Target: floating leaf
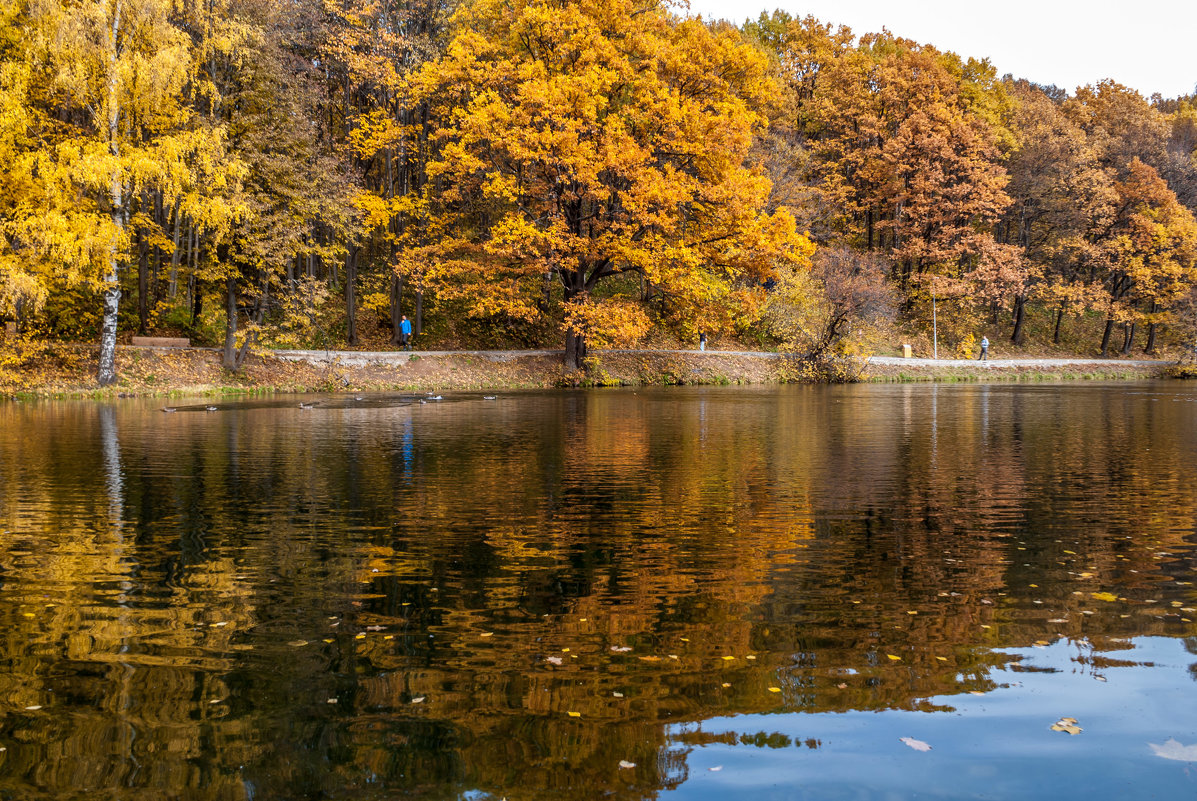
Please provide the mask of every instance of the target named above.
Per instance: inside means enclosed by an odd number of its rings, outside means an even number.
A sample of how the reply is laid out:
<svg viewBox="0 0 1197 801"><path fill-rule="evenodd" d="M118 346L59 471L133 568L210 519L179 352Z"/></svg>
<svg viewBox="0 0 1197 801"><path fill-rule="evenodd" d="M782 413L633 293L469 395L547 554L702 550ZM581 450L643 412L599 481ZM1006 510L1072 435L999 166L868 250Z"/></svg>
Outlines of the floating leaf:
<svg viewBox="0 0 1197 801"><path fill-rule="evenodd" d="M493 632L481 632L479 636L484 638L493 636Z"/></svg>
<svg viewBox="0 0 1197 801"><path fill-rule="evenodd" d="M355 635L355 639L365 639L367 634L363 633L357 633L359 634Z"/></svg>
<svg viewBox="0 0 1197 801"><path fill-rule="evenodd" d="M426 697L422 696L414 697L410 700L412 704L418 704L424 701Z"/></svg>
<svg viewBox="0 0 1197 801"><path fill-rule="evenodd" d="M632 650L632 647L622 646L612 646L610 650L619 653L628 652Z"/></svg>
<svg viewBox="0 0 1197 801"><path fill-rule="evenodd" d="M726 661L730 661L735 659L735 656L726 655L721 657L722 660Z"/></svg>
<svg viewBox="0 0 1197 801"><path fill-rule="evenodd" d="M563 664L563 658L555 656L546 657L546 661L552 664L559 666Z"/></svg>
<svg viewBox="0 0 1197 801"><path fill-rule="evenodd" d="M619 768L624 769L629 769L635 767L635 763L625 760L621 760L619 763Z"/></svg>
<svg viewBox="0 0 1197 801"><path fill-rule="evenodd" d="M1148 743L1155 755L1165 759L1188 762L1197 762L1197 744L1186 746L1173 738L1169 738L1163 745Z"/></svg>
<svg viewBox="0 0 1197 801"><path fill-rule="evenodd" d="M1117 600L1117 596L1115 594L1108 592L1096 592L1091 594L1091 596L1096 599L1108 602L1113 602Z"/></svg>
<svg viewBox="0 0 1197 801"><path fill-rule="evenodd" d="M1077 719L1070 717L1063 717L1050 727L1052 731L1065 732L1071 735L1075 735L1080 733L1084 730L1077 725Z"/></svg>
<svg viewBox="0 0 1197 801"><path fill-rule="evenodd" d="M938 656L934 658L939 661L944 661L944 662L948 661L946 657Z"/></svg>
<svg viewBox="0 0 1197 801"><path fill-rule="evenodd" d="M580 712L573 711L569 711L567 714L571 717L578 718L582 717Z"/></svg>
<svg viewBox="0 0 1197 801"><path fill-rule="evenodd" d="M330 698L326 700L327 705L328 704L337 704L339 699L335 698Z"/></svg>
<svg viewBox="0 0 1197 801"><path fill-rule="evenodd" d="M900 741L916 751L925 752L932 750L932 747L927 743L923 741L909 737L900 737Z"/></svg>
<svg viewBox="0 0 1197 801"><path fill-rule="evenodd" d="M845 689L849 686L845 683L841 683L836 685L838 689Z"/></svg>
<svg viewBox="0 0 1197 801"><path fill-rule="evenodd" d="M36 711L42 709L42 705L31 705L23 708L28 711Z"/></svg>
<svg viewBox="0 0 1197 801"><path fill-rule="evenodd" d="M722 686L724 688L730 688L732 684L728 683L722 683L721 687Z"/></svg>
<svg viewBox="0 0 1197 801"><path fill-rule="evenodd" d="M890 654L887 654L887 656L890 660L895 661L900 661L903 659L899 656Z"/></svg>
<svg viewBox="0 0 1197 801"><path fill-rule="evenodd" d="M779 687L772 686L768 688L768 691L774 693L779 693L783 690Z"/></svg>
<svg viewBox="0 0 1197 801"><path fill-rule="evenodd" d="M309 643L305 640L293 640L286 644L292 647L302 647L307 645Z"/></svg>
<svg viewBox="0 0 1197 801"><path fill-rule="evenodd" d="M620 692L613 692L612 695L617 698L623 698L624 694Z"/></svg>

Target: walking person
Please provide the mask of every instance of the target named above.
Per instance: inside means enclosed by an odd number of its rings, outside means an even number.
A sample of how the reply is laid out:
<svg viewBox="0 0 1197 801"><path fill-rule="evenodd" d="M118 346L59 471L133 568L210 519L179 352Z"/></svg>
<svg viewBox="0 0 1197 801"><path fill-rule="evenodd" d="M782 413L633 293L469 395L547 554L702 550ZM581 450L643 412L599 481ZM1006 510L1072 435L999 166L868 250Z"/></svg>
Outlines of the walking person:
<svg viewBox="0 0 1197 801"><path fill-rule="evenodd" d="M981 342L981 347L980 354L977 360L987 360L988 358L989 341L986 336L983 336Z"/></svg>
<svg viewBox="0 0 1197 801"><path fill-rule="evenodd" d="M699 335L699 339L700 351L705 351L707 343L707 337L705 331L700 331Z"/></svg>
<svg viewBox="0 0 1197 801"><path fill-rule="evenodd" d="M411 351L412 326L411 323L405 315L401 318L400 331L400 342L406 351Z"/></svg>

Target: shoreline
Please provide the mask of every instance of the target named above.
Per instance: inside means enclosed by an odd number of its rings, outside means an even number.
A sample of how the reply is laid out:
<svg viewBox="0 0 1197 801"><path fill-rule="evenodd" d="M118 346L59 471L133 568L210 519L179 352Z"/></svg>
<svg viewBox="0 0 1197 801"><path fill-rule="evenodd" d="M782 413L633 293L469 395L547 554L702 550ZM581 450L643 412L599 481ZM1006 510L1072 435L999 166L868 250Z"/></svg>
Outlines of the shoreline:
<svg viewBox="0 0 1197 801"><path fill-rule="evenodd" d="M41 346L18 363L0 361L0 399L248 395L281 393L484 390L607 386L777 384L804 380L803 366L781 353L707 350L594 350L587 371L565 371L562 351L283 351L252 354L237 374L222 369L219 350L198 348L117 347L118 383L99 389L94 378L97 349L86 346ZM1089 358L1053 359L938 360L873 356L858 381L878 383L935 382L1028 382L1082 380L1144 380L1162 377L1176 362Z"/></svg>

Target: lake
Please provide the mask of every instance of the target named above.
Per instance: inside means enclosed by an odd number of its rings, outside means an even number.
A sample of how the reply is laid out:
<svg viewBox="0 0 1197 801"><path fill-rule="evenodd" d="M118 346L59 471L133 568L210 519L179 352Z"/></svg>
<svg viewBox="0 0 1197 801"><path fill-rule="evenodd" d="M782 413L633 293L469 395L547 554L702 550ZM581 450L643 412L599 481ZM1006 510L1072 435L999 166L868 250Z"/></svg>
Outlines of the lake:
<svg viewBox="0 0 1197 801"><path fill-rule="evenodd" d="M239 401L154 401L0 403L0 799L270 799L726 799L1185 798L1197 794L1197 395L1188 383L660 388L478 394L287 397Z"/></svg>

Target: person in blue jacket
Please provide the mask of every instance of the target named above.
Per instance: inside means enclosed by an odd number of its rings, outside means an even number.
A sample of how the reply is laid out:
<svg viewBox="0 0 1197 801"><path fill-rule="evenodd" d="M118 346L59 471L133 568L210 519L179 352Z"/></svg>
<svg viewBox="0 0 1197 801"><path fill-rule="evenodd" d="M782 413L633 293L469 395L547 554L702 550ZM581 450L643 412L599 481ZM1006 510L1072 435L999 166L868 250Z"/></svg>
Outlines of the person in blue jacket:
<svg viewBox="0 0 1197 801"><path fill-rule="evenodd" d="M400 327L401 338L401 343L407 351L411 351L412 327L411 323L406 316L402 316Z"/></svg>

